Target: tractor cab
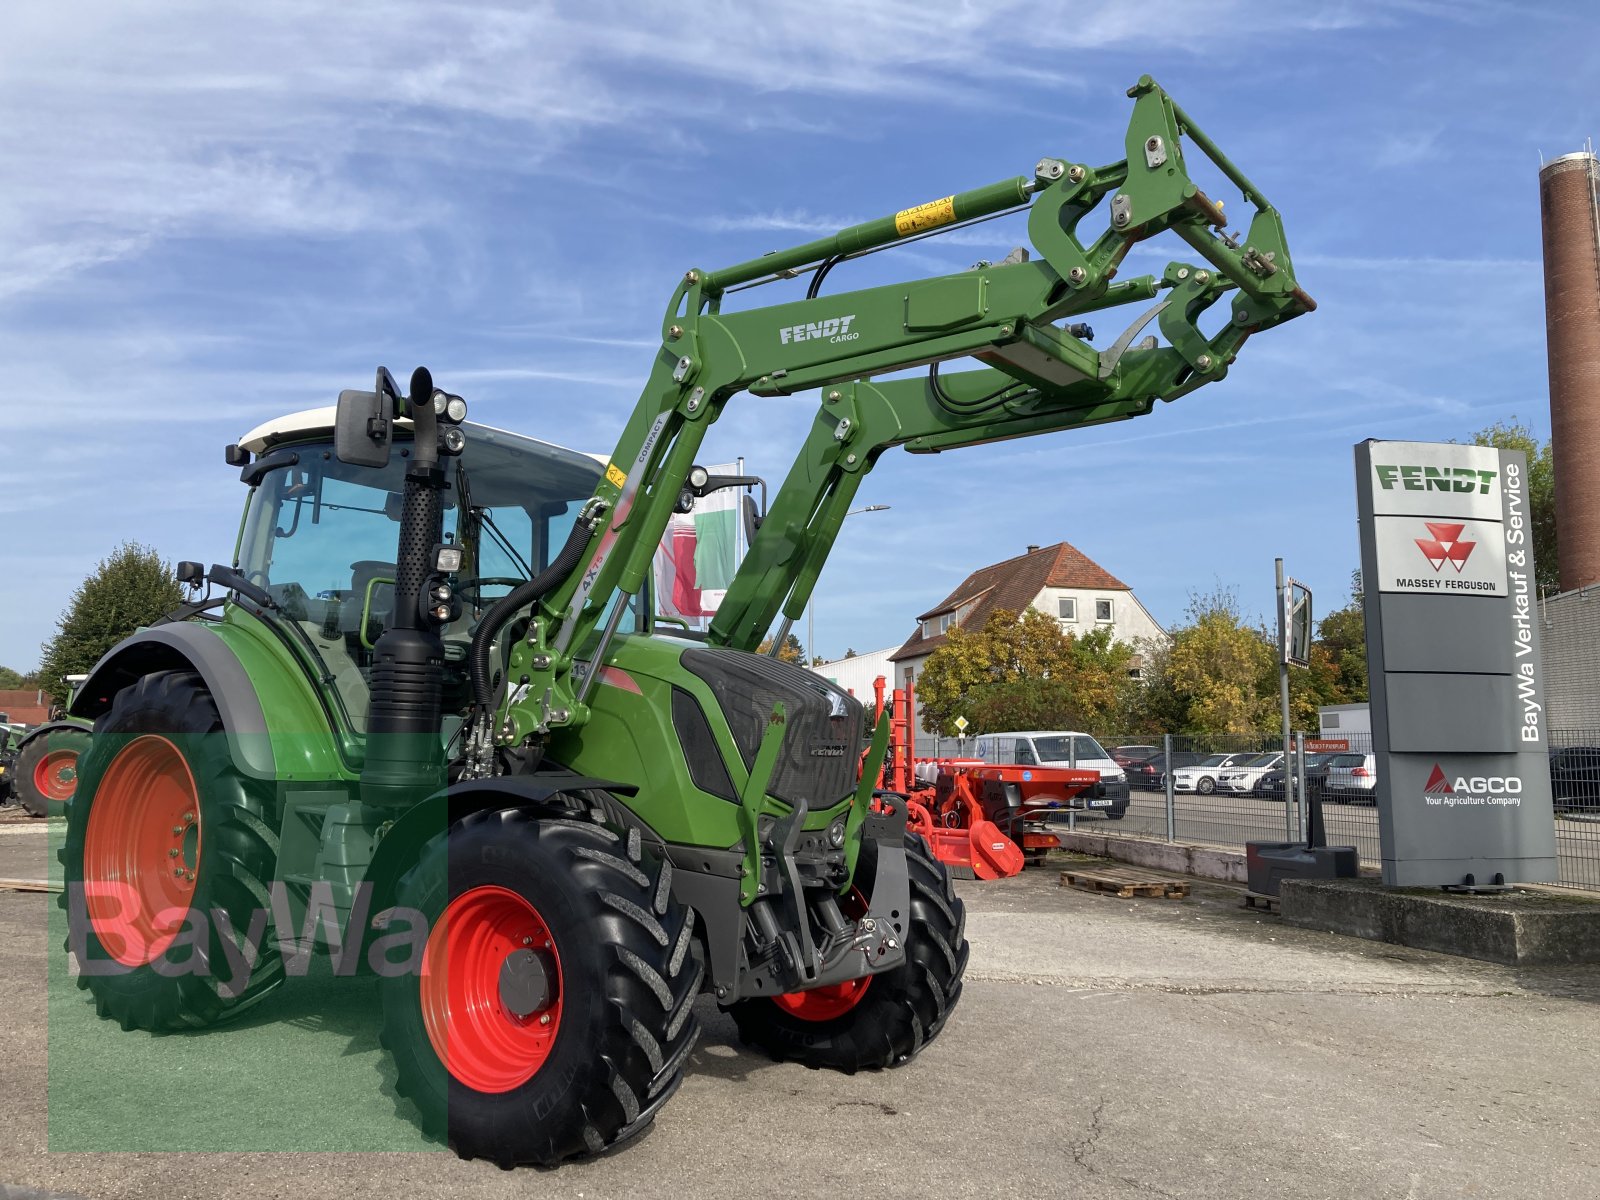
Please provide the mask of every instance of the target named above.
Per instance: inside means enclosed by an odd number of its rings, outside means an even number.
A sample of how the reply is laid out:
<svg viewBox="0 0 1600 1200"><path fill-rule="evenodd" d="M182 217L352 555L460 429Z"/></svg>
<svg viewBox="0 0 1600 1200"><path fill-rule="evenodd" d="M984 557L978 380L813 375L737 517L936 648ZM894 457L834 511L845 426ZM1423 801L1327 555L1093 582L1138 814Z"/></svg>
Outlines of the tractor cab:
<svg viewBox="0 0 1600 1200"><path fill-rule="evenodd" d="M253 429L238 444L256 457L242 472L251 487L233 568L271 598L275 616L296 624L324 667L354 731L365 732L369 700L369 674L374 646L393 618L397 568L394 560L409 452L409 422L398 422L394 453L386 466L360 466L340 461L334 451L335 410L330 406L277 419ZM473 628L488 606L546 567L564 542L582 505L592 495L602 465L588 455L487 426L464 424L465 449L448 462L448 482L442 496L444 541L460 547L463 557L456 590L462 612L441 630L448 676L462 677Z"/></svg>

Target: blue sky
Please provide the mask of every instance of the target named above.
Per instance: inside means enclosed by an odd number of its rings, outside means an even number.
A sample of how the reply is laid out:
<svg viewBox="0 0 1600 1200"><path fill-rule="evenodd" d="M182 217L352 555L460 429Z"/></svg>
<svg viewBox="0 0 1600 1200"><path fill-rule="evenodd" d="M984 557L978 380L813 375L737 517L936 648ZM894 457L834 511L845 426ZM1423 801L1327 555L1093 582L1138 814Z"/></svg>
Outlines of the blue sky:
<svg viewBox="0 0 1600 1200"><path fill-rule="evenodd" d="M1150 72L1220 143L1283 211L1299 276L1322 310L1251 341L1227 380L1130 423L924 458L891 453L863 486L860 502L893 507L849 522L819 587L816 649L830 655L892 644L972 568L1065 538L1130 584L1160 621L1178 621L1191 591L1234 585L1247 611L1269 610L1275 554L1316 589L1321 610L1342 604L1357 556L1350 446L1364 437L1450 439L1513 413L1548 431L1536 169L1596 132L1597 12L1591 3L1406 2L1061 4L987 3L370 4L20 3L0 14L0 356L9 369L0 452L0 664L30 668L76 584L124 538L145 541L170 558L229 559L244 493L221 448L267 416L329 402L384 362L399 375L424 362L485 421L588 450L609 451L650 367L662 309L683 269L723 265L954 191L1027 172L1043 154L1100 163L1120 158L1130 83ZM827 286L843 289L958 270L1026 240L1015 217L839 268ZM734 401L710 438L707 460L742 454L776 485L798 445L813 398ZM1170 235L1139 269L1192 255ZM1116 337L1118 311L1095 320L1101 346Z"/></svg>

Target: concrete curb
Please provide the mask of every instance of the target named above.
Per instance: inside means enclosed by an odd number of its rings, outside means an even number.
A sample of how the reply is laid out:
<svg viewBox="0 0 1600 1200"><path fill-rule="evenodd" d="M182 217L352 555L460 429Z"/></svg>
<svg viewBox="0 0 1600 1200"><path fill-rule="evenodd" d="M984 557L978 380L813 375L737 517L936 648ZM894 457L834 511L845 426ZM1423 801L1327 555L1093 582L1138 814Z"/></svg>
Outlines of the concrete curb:
<svg viewBox="0 0 1600 1200"><path fill-rule="evenodd" d="M1175 843L1123 836L1057 830L1064 849L1160 870L1186 874L1200 878L1238 884L1247 883L1245 857L1242 852L1214 846Z"/></svg>
<svg viewBox="0 0 1600 1200"><path fill-rule="evenodd" d="M1600 963L1600 902L1586 897L1520 890L1500 895L1467 896L1425 892L1417 889L1387 889L1375 880L1282 880L1281 915L1286 924L1517 966Z"/></svg>

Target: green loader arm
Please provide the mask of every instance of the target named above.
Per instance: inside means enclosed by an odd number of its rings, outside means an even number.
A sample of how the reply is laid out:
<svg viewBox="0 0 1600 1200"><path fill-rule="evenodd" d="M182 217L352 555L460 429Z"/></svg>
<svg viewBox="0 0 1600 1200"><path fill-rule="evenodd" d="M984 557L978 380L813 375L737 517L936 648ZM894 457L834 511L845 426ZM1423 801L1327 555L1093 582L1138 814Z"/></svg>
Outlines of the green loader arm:
<svg viewBox="0 0 1600 1200"><path fill-rule="evenodd" d="M790 621L801 613L862 476L891 445L927 452L1132 417L1223 377L1249 335L1316 308L1296 281L1278 213L1162 89L1145 76L1129 93L1135 101L1123 160L1101 167L1050 157L1039 160L1031 178L1020 176L925 204L720 271L687 271L662 321L663 349L588 510L598 523L578 567L537 605L530 633L511 652L512 680L494 728L501 745L588 720L584 697L623 608L619 603L596 645L591 641L614 594L638 595L709 426L736 393L775 396L822 388L819 417L710 630L713 643L749 649L757 645L780 609ZM943 276L726 313L720 307L729 291L779 279L1024 206L1036 257ZM1255 209L1246 238L1229 237L1220 207L1199 189L1185 170L1181 136L1210 158ZM1128 302L1150 300L1171 293L1108 350L1098 351L1057 323ZM1171 263L1161 276L1114 280L1132 245L1167 229L1179 234L1206 264ZM1200 314L1232 291L1232 319L1210 338L1197 327ZM1110 195L1109 227L1086 244L1077 225ZM1134 347L1133 336L1155 316L1168 346ZM978 370L938 376L937 364L964 357L986 364ZM931 366L928 377L868 382L874 376ZM575 679L573 664L583 654L597 667Z"/></svg>

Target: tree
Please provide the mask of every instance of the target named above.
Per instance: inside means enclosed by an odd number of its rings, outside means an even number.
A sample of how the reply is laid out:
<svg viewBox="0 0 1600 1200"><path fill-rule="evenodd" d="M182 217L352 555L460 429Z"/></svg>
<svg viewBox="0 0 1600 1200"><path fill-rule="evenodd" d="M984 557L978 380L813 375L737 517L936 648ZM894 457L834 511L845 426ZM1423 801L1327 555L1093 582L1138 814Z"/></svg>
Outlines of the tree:
<svg viewBox="0 0 1600 1200"><path fill-rule="evenodd" d="M794 634L790 633L780 648L776 657L781 661L798 664L804 664L808 662L803 647ZM760 642L757 653L767 654L773 645L770 637ZM822 660L813 657L810 661L811 665L818 665Z"/></svg>
<svg viewBox="0 0 1600 1200"><path fill-rule="evenodd" d="M8 667L0 666L0 690L23 690L36 685L32 681L33 677L16 671Z"/></svg>
<svg viewBox="0 0 1600 1200"><path fill-rule="evenodd" d="M1507 421L1497 422L1470 435L1473 444L1505 450L1520 450L1526 454L1528 465L1527 494L1532 546L1535 560L1535 582L1539 589L1558 590L1559 575L1555 499L1555 476L1552 448L1550 441L1540 442L1526 423L1513 416Z"/></svg>
<svg viewBox="0 0 1600 1200"><path fill-rule="evenodd" d="M1080 638L1062 631L1057 621L1031 607L1020 618L1008 610L996 610L978 630L958 626L947 635L945 644L930 655L917 681L923 729L953 737L956 717L965 716L975 731L1024 728L1102 728L1120 708L1129 683L1126 670L1135 650L1112 639L1110 628L1100 628Z"/></svg>
<svg viewBox="0 0 1600 1200"><path fill-rule="evenodd" d="M58 632L45 646L39 673L40 685L60 703L68 696L67 675L87 672L104 653L141 626L149 625L182 603L182 591L169 564L162 561L155 550L128 541L102 561L75 592L68 607L58 621Z"/></svg>
<svg viewBox="0 0 1600 1200"><path fill-rule="evenodd" d="M1270 636L1262 629L1249 627L1241 617L1235 593L1223 587L1207 595L1192 595L1188 612L1190 624L1174 633L1167 668L1174 691L1186 704L1185 734L1247 733L1278 726L1276 656Z"/></svg>
<svg viewBox="0 0 1600 1200"><path fill-rule="evenodd" d="M1318 624L1318 638L1313 647L1312 675L1320 704L1360 703L1369 699L1362 583L1359 569L1352 573L1351 598L1344 607L1331 612Z"/></svg>

